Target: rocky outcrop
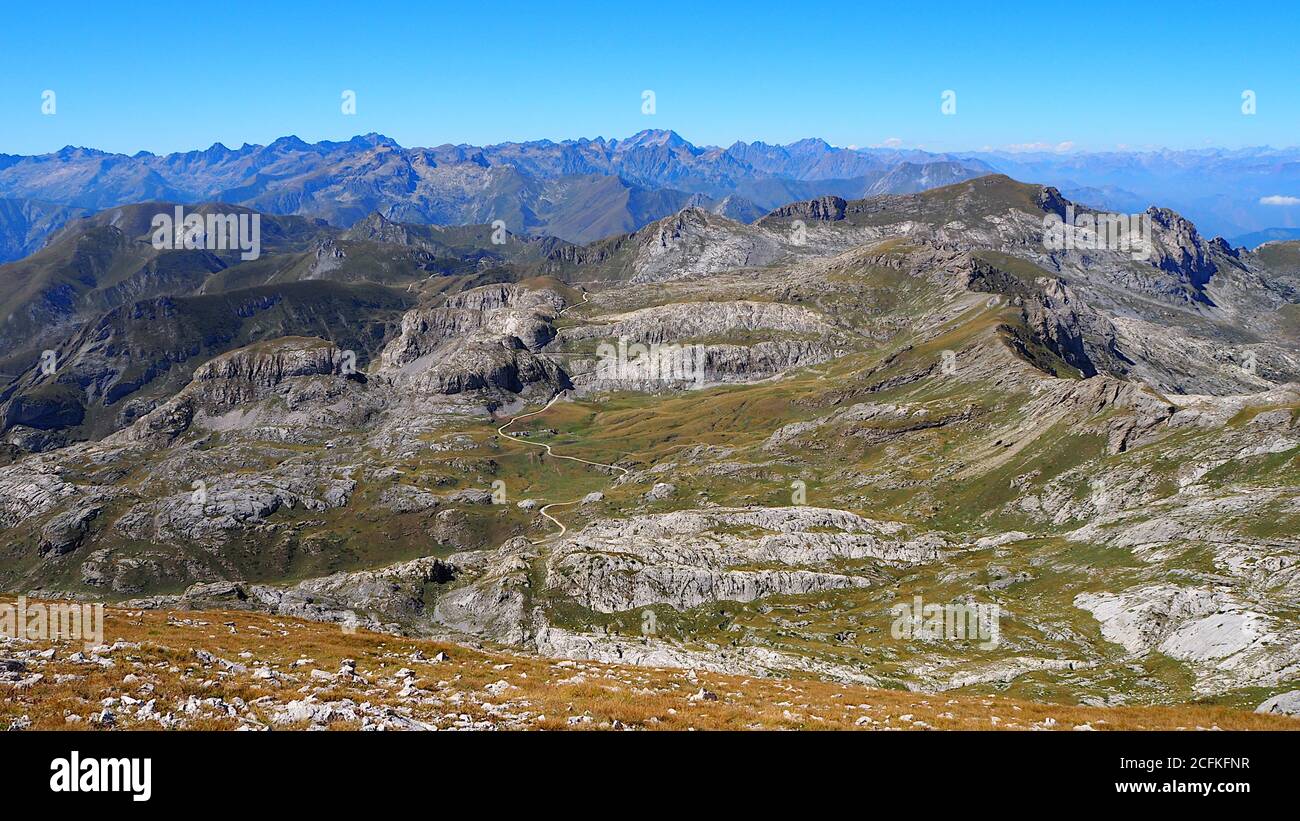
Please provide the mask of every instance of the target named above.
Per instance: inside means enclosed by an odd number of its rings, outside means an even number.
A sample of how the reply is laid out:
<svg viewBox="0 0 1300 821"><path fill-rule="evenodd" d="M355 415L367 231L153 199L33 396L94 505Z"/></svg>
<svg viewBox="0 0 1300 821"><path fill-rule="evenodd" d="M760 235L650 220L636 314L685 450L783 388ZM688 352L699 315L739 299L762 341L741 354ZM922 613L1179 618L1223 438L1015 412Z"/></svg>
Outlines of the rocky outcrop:
<svg viewBox="0 0 1300 821"><path fill-rule="evenodd" d="M842 198L835 196L827 196L794 203L775 209L769 213L765 219L778 219L799 218L818 221L836 221L844 219L848 203Z"/></svg>
<svg viewBox="0 0 1300 821"><path fill-rule="evenodd" d="M1250 609L1227 593L1204 588L1153 585L1115 594L1079 594L1074 605L1088 611L1099 621L1104 638L1122 646L1132 656L1142 656L1154 651L1190 664L1198 670L1197 691L1212 692L1223 687L1271 685L1294 678L1300 671L1300 634L1293 625L1287 627L1265 614Z"/></svg>
<svg viewBox="0 0 1300 821"><path fill-rule="evenodd" d="M867 520L847 512L817 508L779 508L684 511L596 523L555 545L547 560L547 587L570 597L593 611L610 613L661 603L682 611L710 601L751 601L764 597L868 586L874 582L870 575L850 575L811 569L836 560L874 560L897 565L929 561L939 557L945 541L934 535L903 539L901 526ZM742 537L726 531L736 528L752 528L755 535Z"/></svg>
<svg viewBox="0 0 1300 821"><path fill-rule="evenodd" d="M829 344L808 341L790 340L762 342L751 345L699 345L673 346L650 351L644 357L632 358L625 363L598 360L587 370L574 377L574 385L585 392L606 391L627 391L656 392L664 390L697 388L720 383L739 383L760 381L774 377L792 369L820 364L842 353Z"/></svg>
<svg viewBox="0 0 1300 821"><path fill-rule="evenodd" d="M431 356L434 361L421 371L418 365L396 380L422 393L455 394L484 390L518 394L533 386L552 392L568 389L571 385L567 375L560 366L550 360L539 357L523 347L515 347L495 341L472 339L454 341Z"/></svg>
<svg viewBox="0 0 1300 821"><path fill-rule="evenodd" d="M692 276L704 275L742 267L760 267L775 262L787 253L782 239L768 231L741 224L698 208L689 208L643 228L625 241L623 253L631 257L626 264L630 281L639 283L667 281Z"/></svg>
<svg viewBox="0 0 1300 821"><path fill-rule="evenodd" d="M835 335L835 328L820 314L807 308L775 302L738 301L682 302L645 308L630 312L596 317L589 323L566 329L559 334L558 344L565 345L577 340L596 339L627 339L645 344L668 343L766 331L808 335L818 339L826 339Z"/></svg>
<svg viewBox="0 0 1300 821"><path fill-rule="evenodd" d="M1108 452L1117 454L1151 441L1160 434L1177 409L1172 403L1139 383L1122 381L1105 376L1096 376L1088 379L1053 382L1050 390L1031 404L1032 417L1043 419L1068 415L1079 432L1098 433L1106 436Z"/></svg>
<svg viewBox="0 0 1300 821"><path fill-rule="evenodd" d="M596 318L593 322L564 329L558 336L555 347L562 350L597 340L609 340L598 345L596 361L582 360L575 365L574 385L588 391L627 390L648 392L697 387L723 382L749 382L770 378L791 369L818 364L843 354L845 339L824 317L810 309L778 303L746 301L676 303ZM748 344L729 344L727 339L746 340L759 335L767 338Z"/></svg>
<svg viewBox="0 0 1300 821"><path fill-rule="evenodd" d="M1029 292L1023 300L1023 315L1033 340L1041 344L1086 378L1102 373L1122 378L1130 372L1132 363L1119 348L1117 331L1110 321L1079 299L1076 293L1059 279L1040 278L1036 282L1042 289ZM1032 354L1026 353L1026 358L1032 359Z"/></svg>
<svg viewBox="0 0 1300 821"><path fill-rule="evenodd" d="M861 670L763 647L745 646L710 649L696 649L649 638L633 639L575 632L548 625L538 632L533 645L540 654L553 657L650 667L663 667L715 672L734 675L785 676L795 672L813 675L825 679L871 685L877 684L876 678Z"/></svg>
<svg viewBox="0 0 1300 821"><path fill-rule="evenodd" d="M793 444L806 434L818 431L826 426L862 422L895 422L913 417L923 417L927 415L923 408L908 408L892 404L860 403L836 411L829 415L809 420L790 423L781 427L771 434L762 447L767 451L774 451Z"/></svg>
<svg viewBox="0 0 1300 821"><path fill-rule="evenodd" d="M345 360L344 353L333 345L322 340L285 337L270 343L261 343L216 357L197 368L192 379L196 389L208 407L226 407L258 400L287 380L302 376L333 375L341 373Z"/></svg>
<svg viewBox="0 0 1300 821"><path fill-rule="evenodd" d="M553 290L529 289L514 285L501 284L481 287L450 297L443 307L414 309L403 316L399 335L381 352L379 372L396 370L437 350L447 342L476 334L486 340L504 337L517 339L523 347L535 351L546 345L554 336L552 321L564 300Z"/></svg>
<svg viewBox="0 0 1300 821"><path fill-rule="evenodd" d="M0 468L0 525L9 528L33 517L39 516L54 509L66 500L79 497L82 493L76 486L63 480L58 471L46 463L32 459Z"/></svg>
<svg viewBox="0 0 1300 821"><path fill-rule="evenodd" d="M428 557L373 570L338 573L304 581L288 587L227 581L194 584L177 596L157 596L127 601L128 606L145 608L208 609L251 609L320 621L336 622L353 629L360 627L401 632L428 633L429 588L450 583L455 578L456 568L440 559Z"/></svg>
<svg viewBox="0 0 1300 821"><path fill-rule="evenodd" d="M188 430L198 415L216 416L237 407L292 393L298 380L315 377L334 377L340 381L360 379L354 374L355 357L322 340L298 337L284 337L268 343L259 343L218 356L196 369L192 381L174 397L148 413L126 429L107 438L109 442L147 442L163 446Z"/></svg>
<svg viewBox="0 0 1300 821"><path fill-rule="evenodd" d="M1300 716L1300 690L1294 690L1273 696L1262 703L1256 708L1255 713L1268 713L1293 716Z"/></svg>
<svg viewBox="0 0 1300 821"><path fill-rule="evenodd" d="M537 558L539 551L525 538L515 538L508 541L495 551L482 551L472 554L457 554L450 559L468 574L476 574L474 579L449 591L438 600L433 612L434 621L452 630L522 645L532 635L530 611L532 588L530 574L531 562Z"/></svg>
<svg viewBox="0 0 1300 821"><path fill-rule="evenodd" d="M132 506L114 522L113 531L126 538L156 543L219 543L239 532L254 529L280 510L324 511L346 505L356 487L356 482L349 478L323 475L308 466L284 466L267 475L229 475L195 480L191 490Z"/></svg>
<svg viewBox="0 0 1300 821"><path fill-rule="evenodd" d="M535 354L554 337L553 321L564 300L550 289L530 289L514 285L489 285L457 295L441 308L412 310L403 317L400 334L383 350L375 373L418 393L453 394L482 391L517 394L533 386L554 391L571 387L568 377L559 365Z"/></svg>
<svg viewBox="0 0 1300 821"><path fill-rule="evenodd" d="M79 546L89 530L92 521L98 516L102 508L94 503L76 506L52 517L42 526L38 550L43 557L61 556L74 550Z"/></svg>
<svg viewBox="0 0 1300 821"><path fill-rule="evenodd" d="M1151 207L1144 213L1153 222L1153 256L1151 262L1160 269L1174 274L1191 287L1200 299L1204 300L1203 290L1218 269L1211 253L1209 244L1202 239L1193 224L1170 209Z"/></svg>

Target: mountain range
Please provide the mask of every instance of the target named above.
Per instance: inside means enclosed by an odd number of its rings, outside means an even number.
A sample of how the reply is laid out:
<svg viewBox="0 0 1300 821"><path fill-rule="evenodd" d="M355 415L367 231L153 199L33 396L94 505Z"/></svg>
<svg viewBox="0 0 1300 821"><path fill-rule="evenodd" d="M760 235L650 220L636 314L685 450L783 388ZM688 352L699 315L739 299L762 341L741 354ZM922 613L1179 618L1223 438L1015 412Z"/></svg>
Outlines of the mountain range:
<svg viewBox="0 0 1300 821"><path fill-rule="evenodd" d="M912 193L994 172L1058 187L1067 196L1096 207L1135 213L1155 203L1177 209L1210 232L1233 237L1267 229L1296 227L1299 212L1295 205L1273 205L1300 186L1300 150L1270 150L1077 154L982 152L951 154L892 148L848 149L810 138L785 145L738 142L726 148L695 146L671 130L646 130L625 139L588 139L406 148L379 134L309 144L293 136L233 149L218 143L205 150L159 155L142 152L130 156L74 147L39 156L0 155L0 261L19 258L39 248L58 227L76 216L114 206L156 200L184 203L225 202L271 214L316 217L342 229L375 212L395 222L452 225L503 222L513 234L551 236L580 244L634 230L690 205L749 222L788 202L830 195L849 199L882 194Z"/></svg>
<svg viewBox="0 0 1300 821"><path fill-rule="evenodd" d="M502 220L513 233L548 235L580 243L635 229L691 204L719 208L733 215L754 218L785 202L827 194L855 197L873 193L903 193L988 173L991 169L975 159L962 164L943 157L915 157L909 152L866 153L834 148L817 139L784 146L739 143L728 149L695 147L671 131L645 131L624 140L582 140L505 143L491 146L445 145L434 148L404 148L382 135L370 134L342 142L306 143L294 136L232 150L218 143L206 150L158 156L142 152L132 156L69 147L53 154L33 157L0 155L0 197L94 210L150 200L232 203L268 213L317 217L344 228L375 211L394 221L437 224L476 224ZM0 236L9 237L1 248L13 259L31 248L34 230L60 222L49 218L41 222L0 211Z"/></svg>

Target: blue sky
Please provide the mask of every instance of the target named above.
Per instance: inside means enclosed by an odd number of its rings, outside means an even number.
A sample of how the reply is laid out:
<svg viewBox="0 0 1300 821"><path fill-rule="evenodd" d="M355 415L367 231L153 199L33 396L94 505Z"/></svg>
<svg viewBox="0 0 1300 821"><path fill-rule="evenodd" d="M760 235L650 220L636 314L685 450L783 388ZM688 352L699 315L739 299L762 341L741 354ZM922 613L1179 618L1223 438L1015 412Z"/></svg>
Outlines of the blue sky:
<svg viewBox="0 0 1300 821"><path fill-rule="evenodd" d="M817 135L837 145L895 144L947 151L1041 143L1075 150L1300 144L1300 15L1282 5L1238 4L1226 12L1207 4L888 3L797 4L789 3L395 3L372 0L361 3L72 3L11 5L0 16L0 153L41 153L72 144L130 153L263 143L290 133L312 141L378 131L407 146L589 136L626 136L644 128L672 128L696 144L729 144L737 139L781 142ZM357 92L357 114L348 117L339 110L343 89ZM957 114L941 114L941 93L956 91ZM1241 114L1241 93L1256 92L1257 114ZM56 114L41 114L42 91L55 90ZM656 114L642 115L642 91L656 92Z"/></svg>

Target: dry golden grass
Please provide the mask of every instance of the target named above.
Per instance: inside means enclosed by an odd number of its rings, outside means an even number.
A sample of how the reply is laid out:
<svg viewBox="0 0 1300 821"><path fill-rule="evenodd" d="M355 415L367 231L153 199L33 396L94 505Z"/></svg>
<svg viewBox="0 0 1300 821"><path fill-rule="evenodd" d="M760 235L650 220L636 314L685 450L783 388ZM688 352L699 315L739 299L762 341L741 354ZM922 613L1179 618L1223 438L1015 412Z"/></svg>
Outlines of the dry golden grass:
<svg viewBox="0 0 1300 821"><path fill-rule="evenodd" d="M184 716L177 707L190 697L240 700L249 705L243 716L263 725L280 705L312 695L322 702L346 699L400 711L411 718L445 727L461 724L517 729L603 729L618 728L730 730L753 729L1032 729L1051 719L1056 730L1087 724L1096 729L1298 729L1300 721L1211 706L1096 708L1028 702L997 697L881 690L809 679L766 679L558 660L360 631L348 634L335 625L240 611L157 612L108 608L104 642L134 644L108 653L113 668L72 660L80 645L11 642L0 650L0 658L13 658L17 652L56 648L53 660L27 659L29 671L45 677L23 688L0 682L0 729L25 716L32 729L86 728L105 697L126 695L156 702L158 713L176 713L185 729L232 729L241 725L240 717ZM344 659L353 659L364 682L313 679L310 670L337 671ZM404 667L413 669L422 695L402 698L396 672ZM157 720L139 720L123 709L115 726L126 729L158 729ZM233 672L199 661L195 648L249 668ZM270 681L253 678L254 665L273 668L286 680ZM443 651L449 659L432 665L409 660L417 651L430 658ZM511 687L495 696L484 687L503 680ZM701 687L716 695L716 700L690 700ZM330 728L355 729L359 721L333 721ZM68 724L67 715L81 716L84 721ZM301 658L313 659L309 665L291 666Z"/></svg>

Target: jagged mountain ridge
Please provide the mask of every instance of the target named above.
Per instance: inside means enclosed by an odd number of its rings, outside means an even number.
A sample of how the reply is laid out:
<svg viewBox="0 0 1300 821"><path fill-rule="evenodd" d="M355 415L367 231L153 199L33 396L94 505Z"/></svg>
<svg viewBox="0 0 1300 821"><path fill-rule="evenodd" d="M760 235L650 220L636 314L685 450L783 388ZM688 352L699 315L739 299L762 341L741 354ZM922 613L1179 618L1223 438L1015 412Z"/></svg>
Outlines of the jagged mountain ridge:
<svg viewBox="0 0 1300 821"><path fill-rule="evenodd" d="M492 244L490 225L449 228L395 223L376 213L343 232L299 218L267 218L267 257L246 264L200 252L156 252L143 241L151 206L109 210L70 229L47 253L15 265L20 277L45 257L80 259L73 251L108 236L115 238L100 268L116 273L69 303L57 277L14 315L63 304L62 312L41 314L39 338L27 339L35 325L6 323L16 380L0 393L0 403L10 408L3 424L63 433L29 440L59 442L58 436L100 435L130 422L140 411L136 391L153 396L182 376L188 360L203 350L208 356L271 333L312 333L311 326L271 324L251 338L235 332L180 339L181 357L155 342L128 343L141 334L126 317L153 317L159 308L140 297L225 295L254 302L312 299L310 281L392 288L387 304L397 305L418 286L416 296L480 282L550 274L574 280L652 282L788 263L891 238L916 243L900 264L917 269L937 262L957 266L970 286L1033 297L1035 345L1046 341L1069 367L1087 376L1104 372L1123 379L1134 375L1180 394L1258 389L1293 377L1299 367L1293 351L1270 341L1295 337L1288 306L1299 284L1294 274L1258 255L1200 238L1194 227L1171 212L1152 209L1157 241L1154 260L1138 263L1117 254L1049 252L1042 246L1041 217L1072 205L1056 192L992 176L926 193L847 201L833 197L790 204L749 226L699 208L689 208L634 232L584 246L509 236L505 245ZM40 346L53 347L64 366L53 381L34 368ZM357 342L326 329L316 331L349 349ZM1190 351L1217 363L1214 369L1190 365ZM1045 291L1032 284L1036 278L1060 283ZM367 359L380 341L372 338L360 355ZM351 304L365 314L373 295ZM82 328L98 328L89 349ZM1020 214L1010 224L999 213ZM792 232L797 219L806 238Z"/></svg>
<svg viewBox="0 0 1300 821"><path fill-rule="evenodd" d="M488 146L446 145L433 148L404 148L385 136L370 134L342 142L307 143L295 137L283 137L265 146L247 145L232 150L218 143L208 149L158 156L144 152L129 156L75 147L36 157L5 156L0 164L0 195L96 209L150 200L232 202L269 213L321 217L342 228L375 211L395 221L446 224L486 223L501 218L514 233L546 234L574 241L589 241L635 228L680 209L693 195L706 197L711 204L737 194L766 210L788 201L824 193L860 195L889 172L897 162L808 141L785 147L697 148L671 131L645 131L623 140L539 141ZM967 165L966 177L989 171L987 166L973 161ZM745 161L762 153L761 168Z"/></svg>
<svg viewBox="0 0 1300 821"><path fill-rule="evenodd" d="M562 241L499 235L490 224L449 227L397 224L375 213L346 231L300 217L261 215L261 257L245 262L238 251L160 250L152 246L150 221L156 213L172 213L172 203L147 203L108 209L70 224L44 249L29 258L0 266L0 280L8 286L0 335L6 351L0 362L0 405L9 408L4 427L16 424L79 435L99 435L116 429L139 412L137 392L156 397L196 364L189 361L202 353L209 357L250 341L288 334L322 334L358 351L363 363L383 335L371 340L361 318L373 316L381 323L398 319L389 312L416 302L420 292L525 276L516 266L542 263ZM43 350L55 353L60 375L51 383L38 371ZM227 212L232 206L211 204L188 208L191 213ZM274 321L253 318L269 311Z"/></svg>

